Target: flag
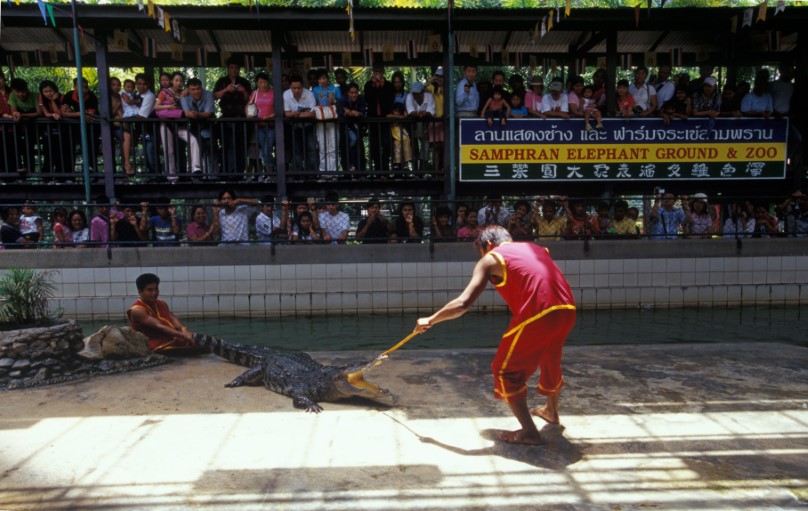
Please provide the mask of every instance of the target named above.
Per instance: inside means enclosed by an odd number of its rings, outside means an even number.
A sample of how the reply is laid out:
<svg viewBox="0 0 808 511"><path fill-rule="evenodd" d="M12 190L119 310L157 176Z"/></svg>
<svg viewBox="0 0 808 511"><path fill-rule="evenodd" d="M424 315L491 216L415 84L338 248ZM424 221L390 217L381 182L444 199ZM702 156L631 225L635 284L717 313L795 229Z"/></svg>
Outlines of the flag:
<svg viewBox="0 0 808 511"><path fill-rule="evenodd" d="M150 17L154 18L155 16L155 8L153 0L148 0L147 9L147 13Z"/></svg>
<svg viewBox="0 0 808 511"><path fill-rule="evenodd" d="M441 38L440 34L434 34L429 36L428 40L429 48L430 53L440 53L442 50L442 45Z"/></svg>
<svg viewBox="0 0 808 511"><path fill-rule="evenodd" d="M670 66L681 67L683 64L683 52L681 48L672 48L670 51Z"/></svg>
<svg viewBox="0 0 808 511"><path fill-rule="evenodd" d="M570 16L571 8L571 0L565 0L565 16Z"/></svg>
<svg viewBox="0 0 808 511"><path fill-rule="evenodd" d="M329 54L324 54L323 57L323 66L327 69L325 70L330 70L334 68L333 59L333 55Z"/></svg>
<svg viewBox="0 0 808 511"><path fill-rule="evenodd" d="M144 57L151 58L157 58L157 44L155 39L147 37L143 37L143 45Z"/></svg>
<svg viewBox="0 0 808 511"><path fill-rule="evenodd" d="M178 21L174 17L171 21L172 35L174 39L178 42L183 42L182 32Z"/></svg>
<svg viewBox="0 0 808 511"><path fill-rule="evenodd" d="M348 0L346 10L349 17L349 33L352 41L355 40L355 33L353 13L354 6L353 4L353 0Z"/></svg>
<svg viewBox="0 0 808 511"><path fill-rule="evenodd" d="M119 50L124 51L128 50L128 39L126 31L120 30L114 30L113 45L115 49Z"/></svg>
<svg viewBox="0 0 808 511"><path fill-rule="evenodd" d="M542 38L546 35L547 31L547 16L542 17L541 26L541 30L540 35Z"/></svg>
<svg viewBox="0 0 808 511"><path fill-rule="evenodd" d="M627 70L631 69L632 67L632 54L628 53L625 53L620 55L621 68Z"/></svg>
<svg viewBox="0 0 808 511"><path fill-rule="evenodd" d="M775 17L779 12L784 12L785 6L785 0L777 0L775 12Z"/></svg>
<svg viewBox="0 0 808 511"><path fill-rule="evenodd" d="M553 26L553 18L554 10L550 10L549 17L548 15L547 30L548 32L552 30Z"/></svg>
<svg viewBox="0 0 808 511"><path fill-rule="evenodd" d="M770 31L768 34L768 45L769 51L779 51L781 48L781 38L782 34L781 31Z"/></svg>
<svg viewBox="0 0 808 511"><path fill-rule="evenodd" d="M143 0L137 0L138 7L139 11L143 12L145 8L144 5Z"/></svg>
<svg viewBox="0 0 808 511"><path fill-rule="evenodd" d="M46 4L46 9L51 21L54 28L56 27L56 24L53 10L53 6L50 4Z"/></svg>
<svg viewBox="0 0 808 511"><path fill-rule="evenodd" d="M254 70L255 69L255 65L254 56L252 55L244 55L243 58L243 66L245 70L245 72L249 72Z"/></svg>
<svg viewBox="0 0 808 511"><path fill-rule="evenodd" d="M165 30L165 32L170 32L171 30L171 21L172 17L166 12L164 14L164 24L163 26Z"/></svg>
<svg viewBox="0 0 808 511"><path fill-rule="evenodd" d="M42 17L43 17L44 25L47 26L47 19L46 4L41 0L37 0L37 4L41 13Z"/></svg>
<svg viewBox="0 0 808 511"><path fill-rule="evenodd" d="M486 62L489 63L493 63L494 54L492 45L487 45L486 50Z"/></svg>
<svg viewBox="0 0 808 511"><path fill-rule="evenodd" d="M364 50L364 67L372 67L373 65L373 52L372 48L367 48L365 49Z"/></svg>
<svg viewBox="0 0 808 511"><path fill-rule="evenodd" d="M749 8L744 11L744 13L742 27L747 27L747 26L751 27L752 23L753 13L753 8Z"/></svg>
<svg viewBox="0 0 808 511"><path fill-rule="evenodd" d="M165 19L164 10L158 6L156 9L158 26L161 28L165 28Z"/></svg>
<svg viewBox="0 0 808 511"><path fill-rule="evenodd" d="M766 21L767 9L768 5L766 0L765 0L759 5L758 12L757 21L760 22L764 22Z"/></svg>
<svg viewBox="0 0 808 511"><path fill-rule="evenodd" d="M540 36L540 32L541 22L537 22L533 29L531 36L531 39L534 43Z"/></svg>
<svg viewBox="0 0 808 511"><path fill-rule="evenodd" d="M408 60L413 60L418 58L418 54L417 45L415 40L409 40L407 44L407 56Z"/></svg>
<svg viewBox="0 0 808 511"><path fill-rule="evenodd" d="M196 67L208 67L208 53L206 49L202 47L196 48Z"/></svg>
<svg viewBox="0 0 808 511"><path fill-rule="evenodd" d="M172 60L181 61L183 60L183 47L181 43L176 43L172 42L170 46Z"/></svg>

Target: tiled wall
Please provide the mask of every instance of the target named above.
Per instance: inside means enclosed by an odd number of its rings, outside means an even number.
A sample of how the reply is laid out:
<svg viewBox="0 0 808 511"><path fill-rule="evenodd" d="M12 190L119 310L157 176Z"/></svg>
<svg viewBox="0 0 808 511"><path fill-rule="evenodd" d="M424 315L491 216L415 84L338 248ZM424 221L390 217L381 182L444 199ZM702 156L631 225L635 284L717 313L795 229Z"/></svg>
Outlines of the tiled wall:
<svg viewBox="0 0 808 511"><path fill-rule="evenodd" d="M53 278L57 291L53 306L63 308L65 316L80 319L122 320L125 309L136 299L135 278L146 271L161 276L161 295L177 313L186 316L247 316L258 317L282 315L396 313L434 310L458 294L467 283L475 263L474 258L465 256L456 261L378 262L291 263L149 266L60 268ZM671 307L703 307L762 304L808 304L808 255L755 256L558 259L558 263L570 282L579 305L585 308L626 308L642 306ZM478 307L503 309L505 305L490 286L478 301Z"/></svg>

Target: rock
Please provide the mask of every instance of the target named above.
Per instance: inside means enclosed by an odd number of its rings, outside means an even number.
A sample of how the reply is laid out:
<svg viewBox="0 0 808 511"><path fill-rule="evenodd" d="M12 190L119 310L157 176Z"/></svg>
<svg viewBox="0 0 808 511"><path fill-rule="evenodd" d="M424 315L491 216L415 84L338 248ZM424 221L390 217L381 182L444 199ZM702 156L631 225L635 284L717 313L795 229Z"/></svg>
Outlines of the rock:
<svg viewBox="0 0 808 511"><path fill-rule="evenodd" d="M0 359L0 368L9 368L13 366L15 362L15 359L11 358L4 358Z"/></svg>
<svg viewBox="0 0 808 511"><path fill-rule="evenodd" d="M81 357L90 360L100 360L108 358L118 359L137 358L148 356L151 352L148 347L148 340L146 336L127 327L105 326L95 333L84 338L84 349L76 354Z"/></svg>
<svg viewBox="0 0 808 511"><path fill-rule="evenodd" d="M12 364L12 369L17 370L24 370L30 367L31 363L28 359L20 359L16 361L15 361L13 365Z"/></svg>

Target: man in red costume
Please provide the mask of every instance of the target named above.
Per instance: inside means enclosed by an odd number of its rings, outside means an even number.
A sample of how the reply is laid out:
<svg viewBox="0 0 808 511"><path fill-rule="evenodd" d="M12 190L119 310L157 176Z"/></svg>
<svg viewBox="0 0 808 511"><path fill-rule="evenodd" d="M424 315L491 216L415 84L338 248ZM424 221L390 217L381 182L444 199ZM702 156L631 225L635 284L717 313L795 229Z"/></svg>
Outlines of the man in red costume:
<svg viewBox="0 0 808 511"><path fill-rule="evenodd" d="M570 287L546 249L533 243L513 243L508 230L499 226L489 226L479 234L477 244L481 257L474 270L470 282L460 295L431 316L417 319L415 331L421 333L438 323L459 317L468 311L485 289L490 279L514 315L492 363L496 397L506 402L521 426L519 430L500 433L500 439L507 442L537 445L541 443L541 436L531 416L535 415L552 424L559 424L558 407L558 395L563 385L561 366L562 347L575 322L576 309ZM527 381L536 369L540 369L538 392L548 397L545 407L530 410L527 405Z"/></svg>
<svg viewBox="0 0 808 511"><path fill-rule="evenodd" d="M167 304L163 301L158 299L160 278L148 272L139 276L136 280L137 289L140 298L126 311L130 327L134 330L142 333L148 337L149 348L154 352L166 355L200 353L199 349L194 341L194 334L186 327L171 313Z"/></svg>

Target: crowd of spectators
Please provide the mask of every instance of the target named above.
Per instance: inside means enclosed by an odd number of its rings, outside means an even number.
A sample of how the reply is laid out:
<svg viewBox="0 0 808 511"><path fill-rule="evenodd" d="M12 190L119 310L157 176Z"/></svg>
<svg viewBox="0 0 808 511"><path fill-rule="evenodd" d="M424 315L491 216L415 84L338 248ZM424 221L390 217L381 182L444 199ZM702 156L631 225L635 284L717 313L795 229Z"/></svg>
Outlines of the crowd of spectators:
<svg viewBox="0 0 808 511"><path fill-rule="evenodd" d="M285 149L291 173L314 174L327 181L341 175L349 179L361 172L384 177L442 170L444 100L443 69L437 68L426 82L407 83L403 74L396 71L388 81L383 66L374 66L365 87L349 82L346 70L334 70L334 84L327 69L312 69L306 77L284 74L282 95ZM222 173L245 175L248 180L273 181L276 169L275 95L268 74L257 72L253 84L241 75L239 60L229 61L226 74L208 92L198 78L187 79L180 73L162 73L156 89L146 74L138 74L134 81L110 78L110 116L125 175L134 177L139 167L133 164L133 145L142 146L146 174L175 182L184 176L201 180ZM477 66L467 65L453 92L457 117L481 117L504 126L508 118L585 119L586 130L603 129L602 117L661 117L665 122L692 117L743 116L753 117L788 116L793 92L793 66L784 64L773 82L765 68L758 72L753 83L725 84L721 91L710 67L702 68L700 77L693 80L685 73L673 79L670 65L660 65L657 74L649 77L646 67L636 68L633 80L618 80L615 91L610 92L605 69L596 70L589 84L582 77L552 78L545 92L543 76L533 76L526 82L521 75L494 71L490 80L477 80ZM80 116L77 81L72 90L61 94L53 81L43 80L36 94L23 79L14 78L8 86L0 71L0 114L19 125L13 130L3 129L5 153L0 164L0 173L17 173L23 179L34 171L38 144L41 172L67 180L73 174L81 136L77 123L55 124L36 132L29 121L38 117L74 120ZM98 97L84 84L83 95L93 154L98 151L99 129L93 122L99 111ZM609 93L615 94L615 111L607 111ZM223 123L212 125L218 111Z"/></svg>
<svg viewBox="0 0 808 511"><path fill-rule="evenodd" d="M713 204L705 193L685 196L659 190L655 195L634 201L614 200L588 201L563 197L541 197L529 200L517 198L507 207L500 196L489 195L478 210L462 202L435 206L408 200L385 204L375 198L362 202L341 203L338 193L328 192L322 202L313 198L276 202L273 197L252 198L238 197L233 190L223 190L213 202L177 206L167 197L126 205L112 204L106 196L97 197L92 217L89 223L82 207L69 211L61 206L39 213L33 203L2 208L1 248L9 249L47 247L62 249L120 246L147 246L263 245L282 244L407 243L473 241L484 226L496 224L507 228L514 239L526 241L605 239L759 238L808 236L808 195L798 190L779 204L741 200Z"/></svg>

